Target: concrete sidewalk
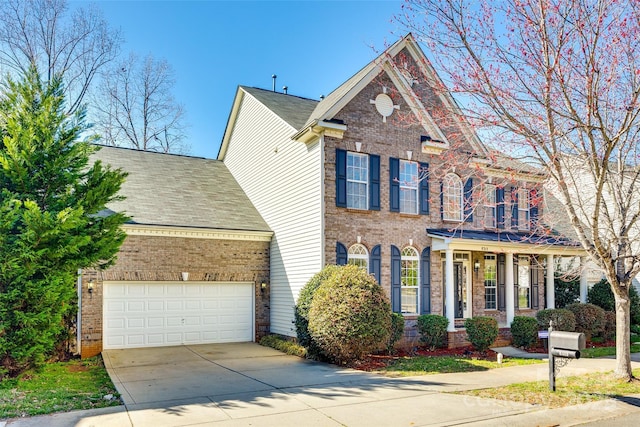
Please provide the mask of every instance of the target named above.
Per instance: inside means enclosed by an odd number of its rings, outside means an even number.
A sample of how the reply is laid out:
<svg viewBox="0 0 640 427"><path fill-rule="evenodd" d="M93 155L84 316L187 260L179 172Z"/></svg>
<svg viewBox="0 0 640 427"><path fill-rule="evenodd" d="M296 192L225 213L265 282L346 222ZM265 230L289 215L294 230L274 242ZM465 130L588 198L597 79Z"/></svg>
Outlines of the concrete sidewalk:
<svg viewBox="0 0 640 427"><path fill-rule="evenodd" d="M640 417L640 395L556 409L547 409L542 402L536 405L519 402L500 401L453 394L448 392L500 386L512 383L549 379L547 363L465 373L443 374L393 379L331 366L332 381L291 387L265 387L261 390L171 401L136 404L90 411L79 411L48 416L6 421L6 427L61 426L151 426L155 427L196 425L205 426L340 426L436 426L457 425L490 426L502 425L511 427L549 425L570 426L634 414ZM573 361L560 370L559 377L614 370L614 359L582 359ZM314 374L315 365L311 363L309 373ZM639 368L640 364L634 361L633 368ZM325 370L327 365L318 366Z"/></svg>

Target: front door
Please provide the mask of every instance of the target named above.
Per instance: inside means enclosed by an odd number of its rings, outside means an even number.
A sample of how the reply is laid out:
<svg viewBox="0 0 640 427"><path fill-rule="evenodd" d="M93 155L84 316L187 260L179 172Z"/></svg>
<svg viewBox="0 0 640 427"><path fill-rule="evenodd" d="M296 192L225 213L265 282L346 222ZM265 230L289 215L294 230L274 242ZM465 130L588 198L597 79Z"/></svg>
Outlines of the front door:
<svg viewBox="0 0 640 427"><path fill-rule="evenodd" d="M470 254L466 253L454 253L453 271L454 305L455 318L458 319L468 318L472 316L471 307L472 309L472 288L471 277L468 272L470 271ZM446 317L446 292L443 293L444 312ZM446 268L445 262L442 262L442 271L445 272Z"/></svg>

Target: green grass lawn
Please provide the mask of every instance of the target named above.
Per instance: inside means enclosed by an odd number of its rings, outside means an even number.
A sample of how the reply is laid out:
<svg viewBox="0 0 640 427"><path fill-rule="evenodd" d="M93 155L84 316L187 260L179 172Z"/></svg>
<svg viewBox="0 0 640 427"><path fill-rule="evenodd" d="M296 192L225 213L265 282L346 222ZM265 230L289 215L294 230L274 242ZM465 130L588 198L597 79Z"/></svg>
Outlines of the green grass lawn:
<svg viewBox="0 0 640 427"><path fill-rule="evenodd" d="M121 401L108 375L100 357L95 357L88 359L46 364L38 370L29 371L14 379L6 379L0 382L0 419L46 414L81 409L89 409L120 405ZM103 398L110 393L115 399L109 400Z"/></svg>
<svg viewBox="0 0 640 427"><path fill-rule="evenodd" d="M481 371L498 368L539 363L543 363L543 361L535 359L504 358L502 365L497 362L458 356L417 356L402 358L379 371L387 376L398 377L445 373Z"/></svg>
<svg viewBox="0 0 640 427"><path fill-rule="evenodd" d="M554 408L580 404L615 397L634 394L640 394L640 381L623 382L614 378L611 373L592 373L579 376L561 377L556 379L556 392L549 391L549 381L541 381L521 383L496 388L466 391L459 393L485 398L514 401L545 406ZM636 378L640 376L640 369L636 369L632 372Z"/></svg>
<svg viewBox="0 0 640 427"><path fill-rule="evenodd" d="M616 347L594 347L592 348L588 348L582 351L581 352L581 357L588 358L594 358L610 356L616 356ZM636 353L640 352L640 343L634 343L631 347L631 353Z"/></svg>

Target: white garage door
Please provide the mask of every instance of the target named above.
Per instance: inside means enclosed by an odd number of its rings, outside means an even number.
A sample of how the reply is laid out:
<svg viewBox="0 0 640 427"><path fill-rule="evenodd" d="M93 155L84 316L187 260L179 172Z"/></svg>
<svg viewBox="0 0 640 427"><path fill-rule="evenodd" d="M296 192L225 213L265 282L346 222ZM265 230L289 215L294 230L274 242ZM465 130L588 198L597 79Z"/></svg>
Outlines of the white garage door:
<svg viewBox="0 0 640 427"><path fill-rule="evenodd" d="M254 336L253 330L254 318L254 289L252 283L172 282L105 282L103 298L103 349L113 349L211 343L237 342L252 341Z"/></svg>

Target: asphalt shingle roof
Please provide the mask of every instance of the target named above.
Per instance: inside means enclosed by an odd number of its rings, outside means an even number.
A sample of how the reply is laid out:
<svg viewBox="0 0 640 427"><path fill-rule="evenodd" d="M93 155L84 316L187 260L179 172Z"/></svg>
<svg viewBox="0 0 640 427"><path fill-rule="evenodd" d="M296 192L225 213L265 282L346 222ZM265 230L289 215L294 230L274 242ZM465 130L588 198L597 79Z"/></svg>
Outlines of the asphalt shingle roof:
<svg viewBox="0 0 640 427"><path fill-rule="evenodd" d="M241 86L241 88L250 94L294 128L298 130L303 126L316 107L318 101L277 92L251 87Z"/></svg>
<svg viewBox="0 0 640 427"><path fill-rule="evenodd" d="M445 238L455 238L486 241L532 244L575 247L580 245L578 243L558 235L544 235L529 233L500 232L482 231L454 229L453 230L445 229L427 229L428 234Z"/></svg>
<svg viewBox="0 0 640 427"><path fill-rule="evenodd" d="M119 193L127 199L109 204L108 208L113 211L123 211L132 218L132 223L150 225L175 226L248 231L271 231L231 174L224 163L216 160L178 155L165 154L122 148L102 146L98 152L92 155L92 160L99 160L116 168L120 168L129 174Z"/></svg>

